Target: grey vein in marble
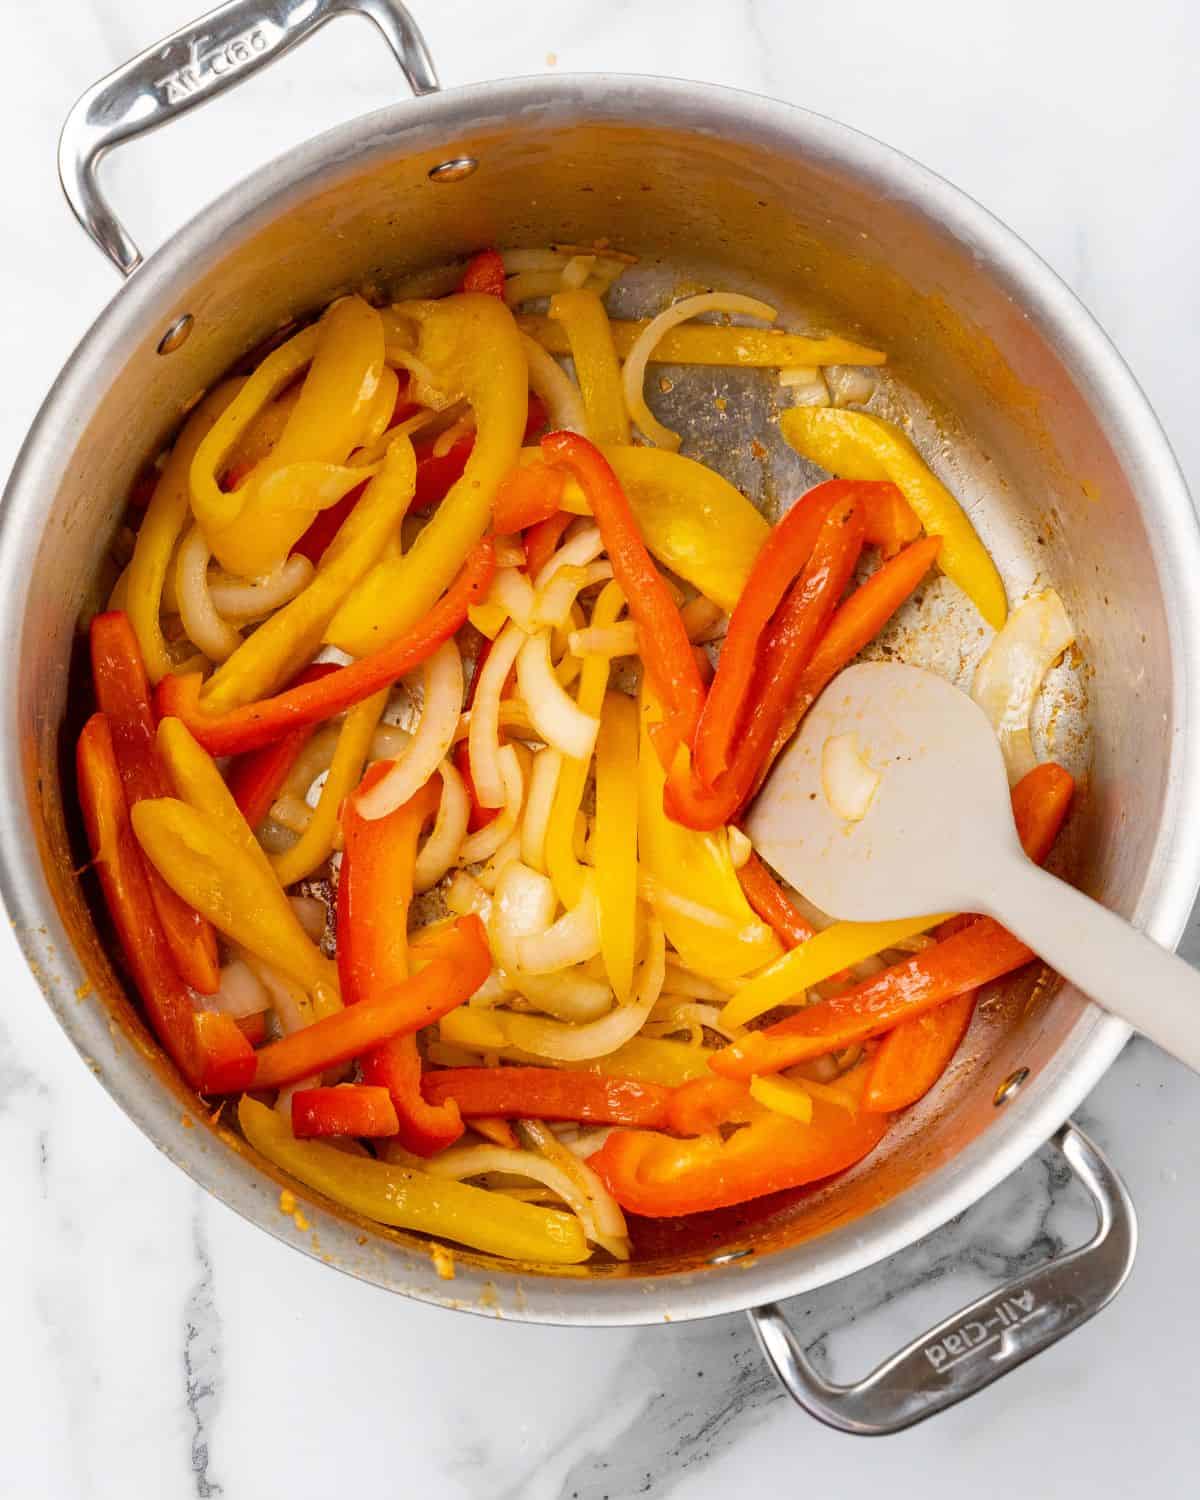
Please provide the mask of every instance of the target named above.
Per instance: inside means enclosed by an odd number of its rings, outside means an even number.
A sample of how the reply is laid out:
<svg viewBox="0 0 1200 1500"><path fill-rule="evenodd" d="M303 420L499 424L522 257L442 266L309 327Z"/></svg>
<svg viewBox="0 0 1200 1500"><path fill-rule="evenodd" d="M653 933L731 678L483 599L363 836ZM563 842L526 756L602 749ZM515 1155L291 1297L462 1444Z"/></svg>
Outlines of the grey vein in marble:
<svg viewBox="0 0 1200 1500"><path fill-rule="evenodd" d="M197 1274L188 1296L185 1311L184 1369L186 1388L186 1403L193 1425L190 1458L195 1480L195 1494L202 1500L225 1493L223 1486L210 1477L210 1456L209 1430L219 1404L222 1359L221 1322L214 1295L214 1273L205 1231L203 1202L197 1195L192 1222L192 1238Z"/></svg>

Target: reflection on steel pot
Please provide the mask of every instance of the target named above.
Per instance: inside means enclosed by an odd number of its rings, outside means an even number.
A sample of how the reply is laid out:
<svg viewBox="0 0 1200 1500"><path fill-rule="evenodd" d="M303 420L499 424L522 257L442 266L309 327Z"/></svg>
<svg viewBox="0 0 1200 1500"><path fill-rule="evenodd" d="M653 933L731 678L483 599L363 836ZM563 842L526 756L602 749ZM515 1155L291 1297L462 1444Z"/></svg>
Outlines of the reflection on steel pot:
<svg viewBox="0 0 1200 1500"><path fill-rule="evenodd" d="M233 0L97 84L73 111L61 144L63 183L80 221L129 279L75 351L43 407L10 478L0 521L0 612L14 655L3 707L3 892L28 960L61 1024L124 1111L197 1181L273 1234L291 1233L275 1207L280 1178L226 1125L188 1127L196 1104L148 1040L107 954L108 937L74 875L80 844L69 775L60 775L60 745L74 737L67 688L79 617L95 599L102 544L116 529L132 479L199 395L250 347L349 288L388 289L412 273L463 257L480 246L608 242L642 255L620 311L656 310L678 283L731 286L777 303L792 327L835 328L890 352L881 393L965 502L1016 598L1033 585L1043 564L1057 581L1089 662L1086 716L1060 696L1056 752L1090 769L1089 793L1073 824L1073 872L1088 890L1167 945L1182 932L1200 872L1200 624L1193 585L1200 559L1193 509L1166 442L1133 379L1092 319L1032 252L976 204L908 159L842 126L781 103L707 86L614 75L478 85L441 94L418 31L396 0ZM544 1322L614 1324L695 1317L768 1304L852 1273L924 1235L993 1187L1057 1129L1118 1053L1128 1033L1073 992L1024 977L983 1004L959 1063L864 1164L817 1191L768 1201L646 1239L635 1262L582 1275L458 1254L456 1280L442 1282L419 1240L360 1221L304 1194L323 1255L348 1272L417 1298ZM418 95L299 146L204 209L145 264L95 184L103 152L243 80L336 14L367 15L383 33ZM829 1387L805 1366L773 1306L755 1315L763 1344L799 1400L848 1431L893 1430L963 1396L1092 1314L1120 1285L1133 1252L1133 1217L1122 1189L1092 1145L1069 1129L1059 1143L1100 1204L1101 1232L1085 1251L952 1318L856 1388ZM696 451L764 501L807 477L794 455L751 452L747 434L765 428L770 398L762 376L722 371L728 410L687 430ZM982 646L976 618L933 587L920 627L924 662L966 671ZM681 375L680 413L702 390L716 395L711 371Z"/></svg>

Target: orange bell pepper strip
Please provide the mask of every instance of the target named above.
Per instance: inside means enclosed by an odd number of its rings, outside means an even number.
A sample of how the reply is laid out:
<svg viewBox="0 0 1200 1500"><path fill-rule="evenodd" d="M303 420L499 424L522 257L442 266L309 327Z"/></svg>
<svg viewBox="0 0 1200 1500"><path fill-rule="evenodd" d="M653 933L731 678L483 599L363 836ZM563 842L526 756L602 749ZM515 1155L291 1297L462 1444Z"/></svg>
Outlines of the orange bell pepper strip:
<svg viewBox="0 0 1200 1500"><path fill-rule="evenodd" d="M921 522L915 512L905 499L899 487L890 481L833 480L827 483L861 487L858 491L864 514L865 543L879 547L885 560L891 559L904 547L919 537L922 530Z"/></svg>
<svg viewBox="0 0 1200 1500"><path fill-rule="evenodd" d="M697 1136L713 1131L733 1118L735 1114L749 1110L751 1097L747 1083L711 1075L690 1080L676 1088L668 1107L667 1124L671 1131L682 1136Z"/></svg>
<svg viewBox="0 0 1200 1500"><path fill-rule="evenodd" d="M833 1103L814 1098L811 1123L805 1124L755 1104L747 1123L724 1139L714 1131L683 1141L651 1131L615 1131L587 1161L625 1210L648 1217L674 1217L725 1207L770 1193L825 1179L850 1167L873 1150L888 1128L889 1116L861 1111L853 1114ZM862 1090L865 1069L860 1065L838 1085L856 1099Z"/></svg>
<svg viewBox="0 0 1200 1500"><path fill-rule="evenodd" d="M836 997L814 1004L763 1030L746 1034L711 1057L710 1067L723 1077L747 1078L757 1073L775 1072L807 1060L863 1042L972 989L976 989L1020 967L1035 957L1034 952L990 918L981 918L959 932L857 984Z"/></svg>
<svg viewBox="0 0 1200 1500"><path fill-rule="evenodd" d="M563 534L575 517L569 512L561 511L530 527L524 537L526 560L524 570L530 580L535 579L556 550Z"/></svg>
<svg viewBox="0 0 1200 1500"><path fill-rule="evenodd" d="M156 911L141 850L133 834L109 721L102 711L89 718L77 745L77 773L80 801L94 861L109 912L152 1031L187 1082L202 1092L219 1092L244 1088L253 1072L254 1051L231 1018L219 1013L195 1013L189 991L179 975Z"/></svg>
<svg viewBox="0 0 1200 1500"><path fill-rule="evenodd" d="M226 779L234 800L250 828L257 829L267 816L292 768L315 731L315 724L305 724L288 731L275 743L237 757L229 768ZM311 665L298 677L296 686L316 681L338 670L333 663Z"/></svg>
<svg viewBox="0 0 1200 1500"><path fill-rule="evenodd" d="M90 629L91 658L97 702L107 717L127 805L130 809L140 800L171 795L171 789L156 748L150 686L138 642L128 615L118 610L94 616ZM156 912L176 967L184 981L202 994L215 993L220 981L215 933L207 920L180 898L150 866L146 873Z"/></svg>
<svg viewBox="0 0 1200 1500"><path fill-rule="evenodd" d="M460 289L464 292L476 292L504 298L506 274L503 259L500 253L495 248L482 250L472 257L465 270Z"/></svg>
<svg viewBox="0 0 1200 1500"><path fill-rule="evenodd" d="M786 948L791 949L799 946L812 936L814 930L791 903L767 866L752 850L746 862L738 871L738 878L748 902L758 917L769 925Z"/></svg>
<svg viewBox="0 0 1200 1500"><path fill-rule="evenodd" d="M387 1088L351 1084L298 1090L292 1095L291 1108L292 1133L296 1139L344 1136L367 1138L392 1137L397 1131L397 1114Z"/></svg>
<svg viewBox="0 0 1200 1500"><path fill-rule="evenodd" d="M669 817L693 829L713 829L729 822L749 796L758 771L792 699L796 683L851 576L862 546L863 528L862 515L852 498L835 503L825 515L809 560L776 613L761 655L754 686L739 732L738 746L729 766L709 786L677 756L664 789L664 807Z"/></svg>
<svg viewBox="0 0 1200 1500"><path fill-rule="evenodd" d="M430 960L421 972L381 994L322 1017L306 1027L268 1045L256 1054L257 1065L252 1088L275 1088L306 1078L359 1056L390 1037L414 1032L439 1019L474 993L490 973L491 959L484 928L474 914L461 918L424 948Z"/></svg>
<svg viewBox="0 0 1200 1500"><path fill-rule="evenodd" d="M545 465L518 466L501 483L493 503L493 530L504 535L524 530L548 519L559 511L566 483L566 476L562 471Z"/></svg>
<svg viewBox="0 0 1200 1500"><path fill-rule="evenodd" d="M884 1036L872 1057L863 1103L865 1109L895 1111L915 1103L936 1083L955 1054L970 1024L978 991L974 988L929 1012L906 1021ZM1072 776L1054 763L1043 763L1027 774L1012 790L1012 803L1018 834L1028 857L1040 864L1047 857L1069 809L1075 787ZM958 918L939 927L938 937L948 937L964 926Z"/></svg>
<svg viewBox="0 0 1200 1500"><path fill-rule="evenodd" d="M789 705L774 734L771 745L755 779L753 791L760 787L776 757L790 740L801 720L833 677L873 640L924 579L942 547L940 537L930 535L910 544L873 575L835 610L828 627L796 683Z"/></svg>
<svg viewBox="0 0 1200 1500"><path fill-rule="evenodd" d="M342 821L344 843L337 902L338 964L343 1001L348 1005L367 1000L404 982L409 974L408 915L413 896L413 875L420 829L437 811L440 783L436 777L407 802L382 819L366 820L357 811L353 797L345 805ZM383 1133L397 1138L406 1149L429 1156L458 1140L465 1129L456 1105L430 1106L423 1098L420 1087L422 1064L414 1034L403 1034L379 1043L359 1059L364 1082L387 1091L393 1111L393 1128ZM359 790L367 790L388 774L389 767L381 763L369 770Z"/></svg>
<svg viewBox="0 0 1200 1500"><path fill-rule="evenodd" d="M168 676L159 684L155 702L159 717L179 717L204 749L214 756L240 753L275 742L292 729L326 720L363 701L422 663L464 624L469 606L480 601L490 585L495 565L494 542L487 536L475 546L454 583L422 621L389 645L313 682L294 687L279 694L217 714L207 714L200 705L200 675Z"/></svg>
<svg viewBox="0 0 1200 1500"><path fill-rule="evenodd" d="M577 434L563 431L547 435L540 444L549 464L567 468L582 487L603 540L616 579L639 630L644 664L666 701L669 727L678 739L691 743L703 705L705 690L680 614L642 539L630 503L606 458L595 445Z"/></svg>
<svg viewBox="0 0 1200 1500"><path fill-rule="evenodd" d="M422 1080L423 1095L433 1104L453 1099L467 1120L476 1116L551 1120L665 1128L672 1090L666 1086L584 1072L532 1066L507 1066L494 1068L450 1068L427 1073Z"/></svg>

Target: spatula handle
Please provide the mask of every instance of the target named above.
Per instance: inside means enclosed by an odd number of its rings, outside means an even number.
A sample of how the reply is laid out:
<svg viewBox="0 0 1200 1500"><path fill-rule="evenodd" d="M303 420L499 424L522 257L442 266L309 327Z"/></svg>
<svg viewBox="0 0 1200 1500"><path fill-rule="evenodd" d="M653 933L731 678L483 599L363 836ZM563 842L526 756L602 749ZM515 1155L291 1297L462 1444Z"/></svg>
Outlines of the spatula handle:
<svg viewBox="0 0 1200 1500"><path fill-rule="evenodd" d="M1101 1006L1122 1019L1196 1071L1200 1073L1200 973L1087 896L1017 854L990 869L986 911L1029 945L1042 959Z"/></svg>

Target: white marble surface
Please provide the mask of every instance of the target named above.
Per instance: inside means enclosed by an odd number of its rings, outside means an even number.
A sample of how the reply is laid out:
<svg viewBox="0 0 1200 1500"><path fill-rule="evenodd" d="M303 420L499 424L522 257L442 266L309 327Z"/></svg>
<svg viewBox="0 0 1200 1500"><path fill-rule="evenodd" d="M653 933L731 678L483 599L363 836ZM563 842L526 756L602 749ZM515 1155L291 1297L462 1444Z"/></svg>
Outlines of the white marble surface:
<svg viewBox="0 0 1200 1500"><path fill-rule="evenodd" d="M202 1195L134 1130L90 1078L50 1017L6 932L0 938L6 1001L0 1019L0 1168L7 1189L1 1250L0 1496L83 1500L212 1496L317 1500L352 1484L368 1494L475 1500L597 1500L643 1494L705 1500L751 1493L929 1497L1182 1495L1196 1492L1195 1349L1200 1329L1193 1284L1200 1195L1200 1085L1145 1044L1134 1044L1089 1101L1082 1117L1126 1177L1142 1214L1143 1242L1129 1287L1100 1319L965 1406L903 1437L871 1445L826 1431L786 1404L765 1372L741 1318L641 1331L561 1331L462 1318L392 1299L291 1253ZM1101 317L1149 391L1196 487L1200 485L1200 441L1190 343L1200 316L1200 202L1194 188L1200 12L1186 0L1147 0L1134 11L1095 0L1017 0L987 8L933 0L902 7L882 0L640 0L415 3L446 85L551 68L633 70L707 79L774 94L837 116L910 152L988 204L1044 254ZM79 334L115 289L113 275L74 226L57 190L53 153L60 120L80 89L190 13L202 0L7 0L5 89L0 93L6 209L0 255L6 293L0 325L0 474L5 471L40 398ZM114 159L107 180L132 230L148 246L237 174L312 132L397 95L397 77L367 28L343 23L245 91ZM810 1338L830 1328L836 1369L850 1372L1015 1267L1029 1265L1078 1231L1077 1215L1044 1157L970 1215L901 1259L794 1309Z"/></svg>

